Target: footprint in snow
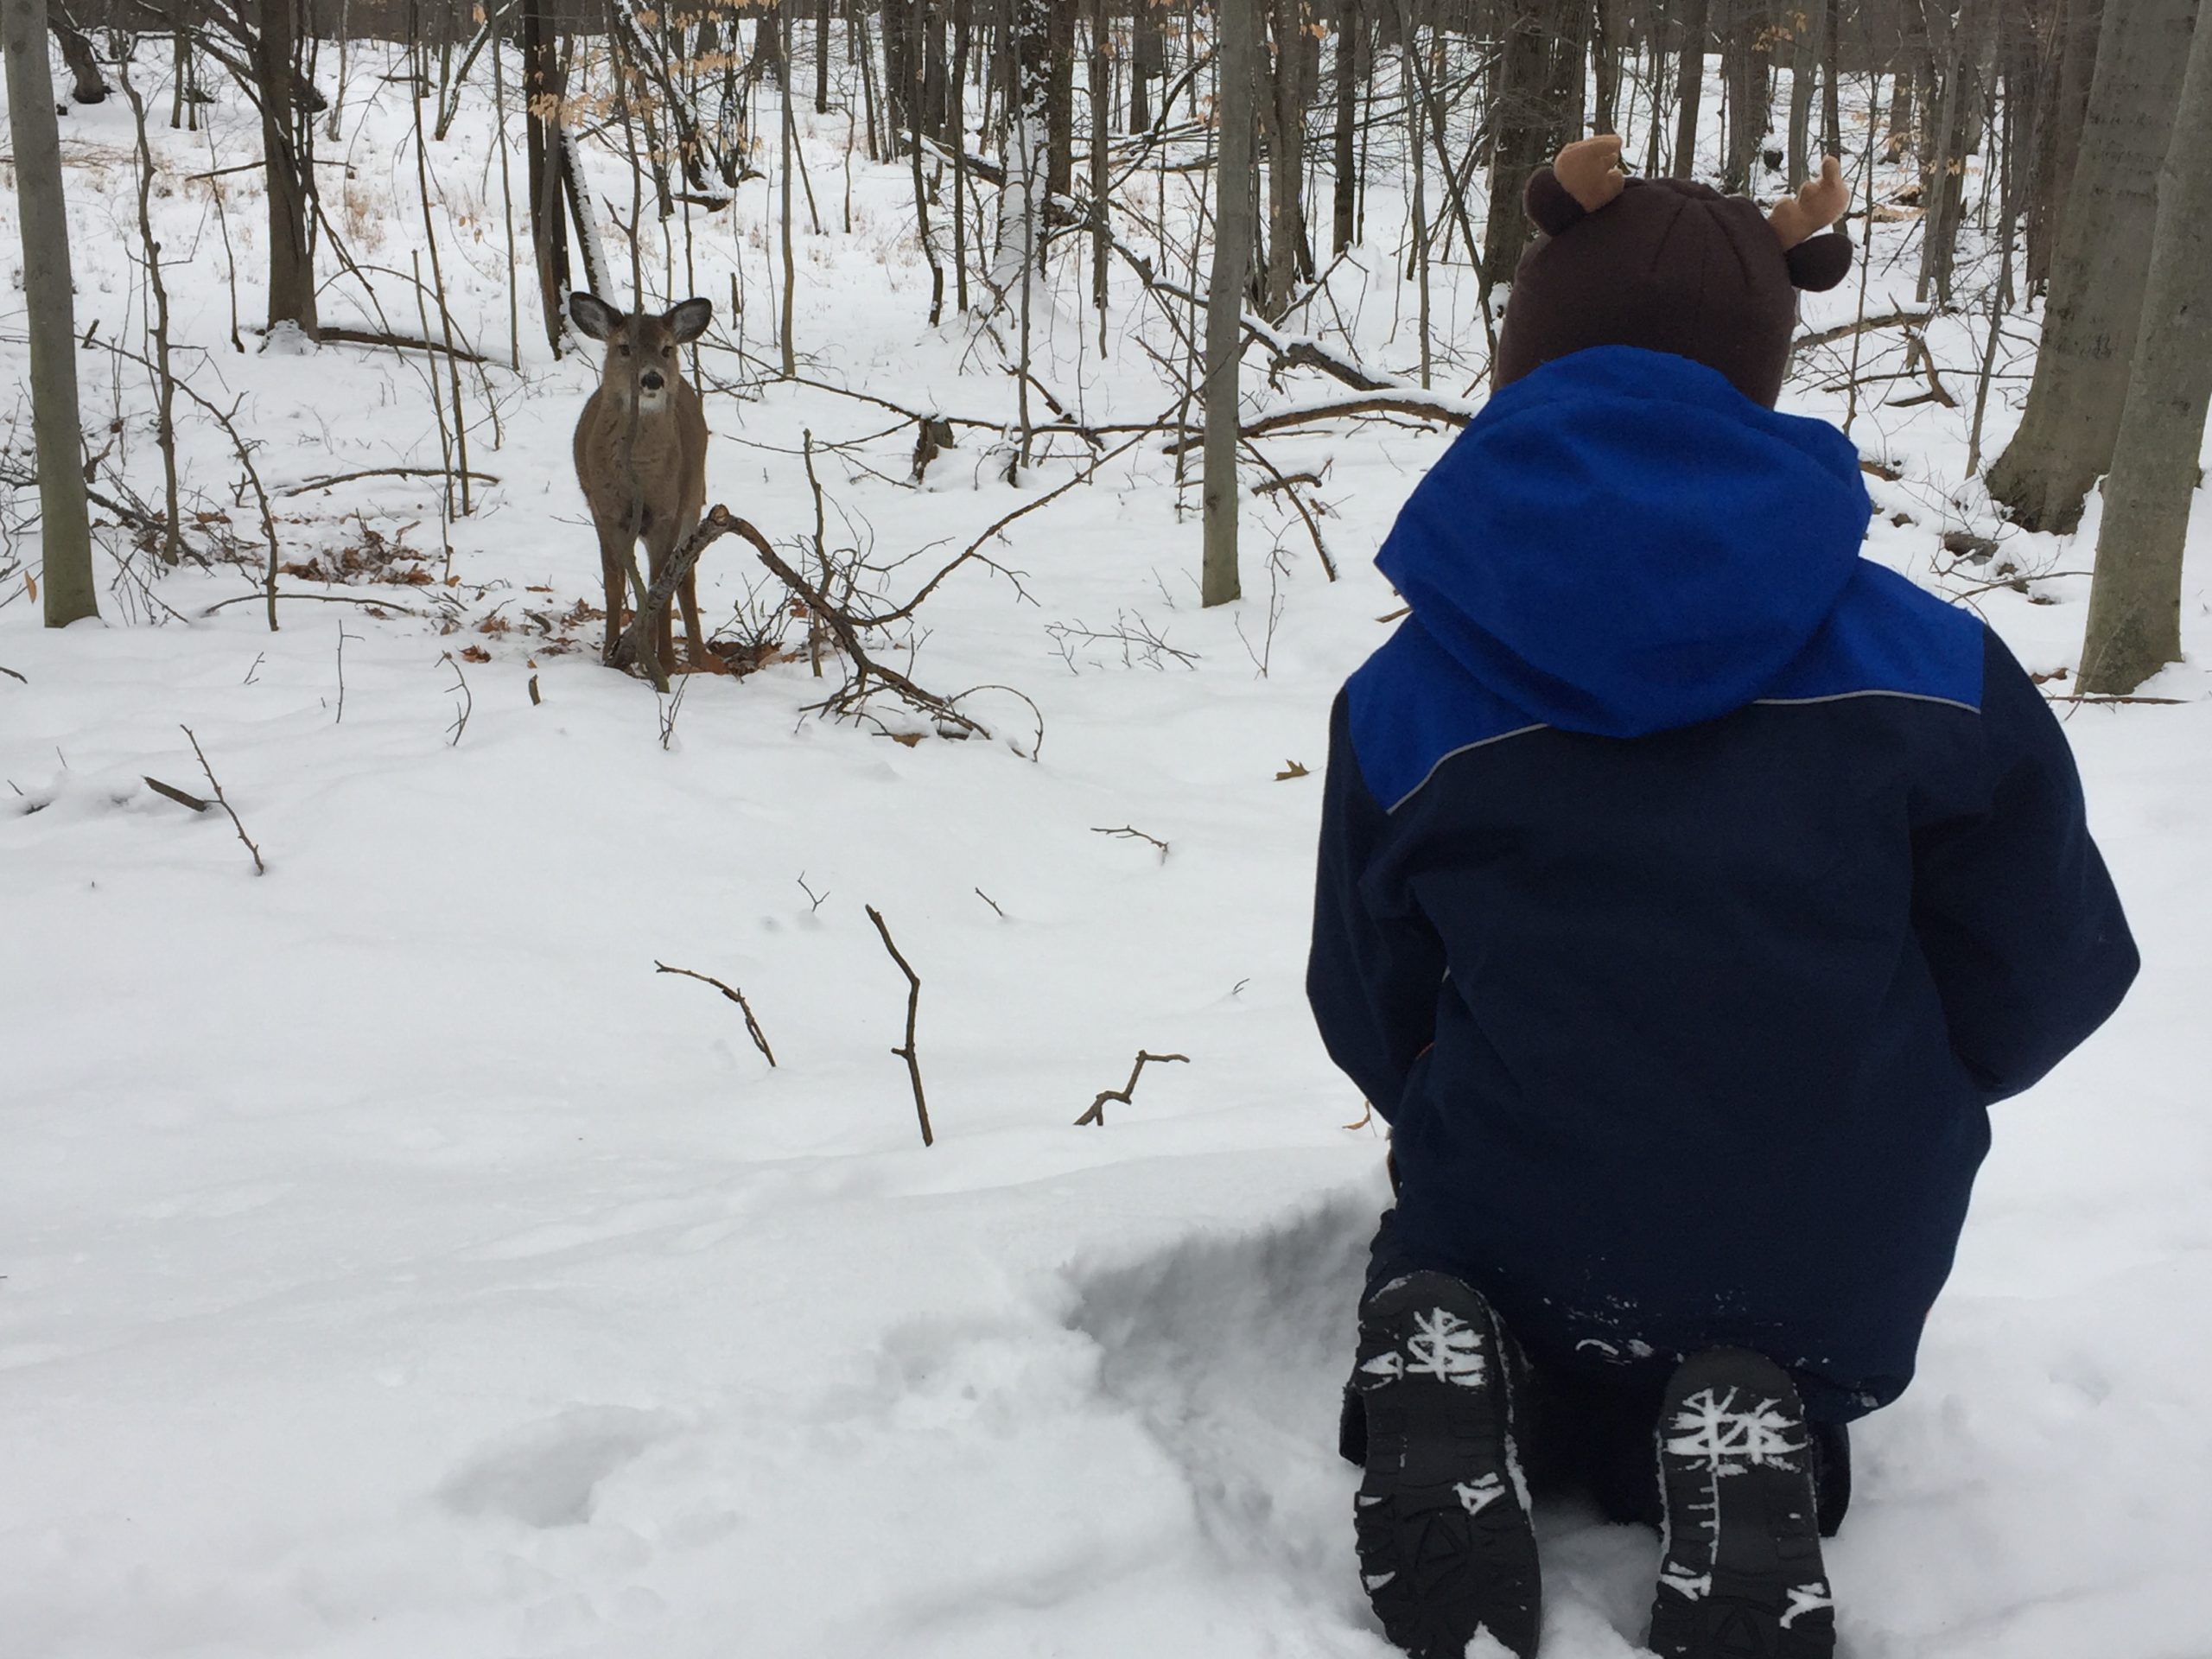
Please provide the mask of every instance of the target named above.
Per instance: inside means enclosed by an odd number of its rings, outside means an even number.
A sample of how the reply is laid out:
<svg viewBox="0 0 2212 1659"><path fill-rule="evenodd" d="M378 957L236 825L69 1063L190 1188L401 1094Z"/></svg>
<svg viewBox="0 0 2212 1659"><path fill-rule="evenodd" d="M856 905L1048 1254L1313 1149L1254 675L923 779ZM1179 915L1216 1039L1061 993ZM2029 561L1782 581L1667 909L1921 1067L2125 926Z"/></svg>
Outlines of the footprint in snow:
<svg viewBox="0 0 2212 1659"><path fill-rule="evenodd" d="M437 1488L437 1499L453 1512L465 1516L500 1515L539 1529L588 1522L601 1484L657 1443L678 1433L680 1422L670 1413L605 1406L575 1408L499 1437L449 1475Z"/></svg>

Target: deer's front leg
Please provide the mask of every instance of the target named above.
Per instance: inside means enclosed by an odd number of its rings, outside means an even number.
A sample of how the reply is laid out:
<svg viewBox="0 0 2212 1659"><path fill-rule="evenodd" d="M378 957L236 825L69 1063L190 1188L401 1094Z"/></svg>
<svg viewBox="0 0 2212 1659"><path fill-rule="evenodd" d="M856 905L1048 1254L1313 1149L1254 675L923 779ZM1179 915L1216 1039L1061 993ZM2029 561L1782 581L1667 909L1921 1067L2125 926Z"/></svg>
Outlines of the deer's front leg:
<svg viewBox="0 0 2212 1659"><path fill-rule="evenodd" d="M602 526L599 530L602 569L604 605L606 615L602 660L611 666L615 661L622 629L622 617L626 581L626 552L616 537Z"/></svg>

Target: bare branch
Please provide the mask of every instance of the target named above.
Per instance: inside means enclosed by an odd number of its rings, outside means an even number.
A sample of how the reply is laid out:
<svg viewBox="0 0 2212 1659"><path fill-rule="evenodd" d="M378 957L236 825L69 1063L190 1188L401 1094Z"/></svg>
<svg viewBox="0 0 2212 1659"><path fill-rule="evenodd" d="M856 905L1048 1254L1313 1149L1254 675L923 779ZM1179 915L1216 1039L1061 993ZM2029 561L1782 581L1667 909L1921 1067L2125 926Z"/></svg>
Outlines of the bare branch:
<svg viewBox="0 0 2212 1659"><path fill-rule="evenodd" d="M219 781L216 778L195 736L189 727L181 726L190 742L215 795L215 804L221 806L232 823L238 836L252 856L257 874L266 874L265 866L257 848L245 832L237 814L227 801Z"/></svg>
<svg viewBox="0 0 2212 1659"><path fill-rule="evenodd" d="M1117 828L1094 827L1092 832L1109 836L1141 840L1158 848L1163 864L1168 856L1170 847L1168 842L1132 827L1127 825Z"/></svg>
<svg viewBox="0 0 2212 1659"><path fill-rule="evenodd" d="M916 1050L916 1028L921 980L894 944L883 917L873 906L866 906L864 910L877 930L887 951L909 982L905 1041L902 1046L891 1051L906 1063L917 1110L923 1143L926 1148L934 1142Z"/></svg>
<svg viewBox="0 0 2212 1659"><path fill-rule="evenodd" d="M741 991L712 976L685 969L670 966L655 960L656 973L690 977L712 986L741 1008L750 1038L772 1067L777 1066L777 1061L747 1001Z"/></svg>
<svg viewBox="0 0 2212 1659"><path fill-rule="evenodd" d="M1129 1105L1145 1065L1149 1063L1189 1063L1188 1056L1179 1054L1156 1054L1140 1050L1128 1083L1121 1089L1103 1090L1098 1093L1090 1107L1075 1121L1075 1127L1092 1125L1103 1127L1105 1123L1104 1107L1110 1101Z"/></svg>

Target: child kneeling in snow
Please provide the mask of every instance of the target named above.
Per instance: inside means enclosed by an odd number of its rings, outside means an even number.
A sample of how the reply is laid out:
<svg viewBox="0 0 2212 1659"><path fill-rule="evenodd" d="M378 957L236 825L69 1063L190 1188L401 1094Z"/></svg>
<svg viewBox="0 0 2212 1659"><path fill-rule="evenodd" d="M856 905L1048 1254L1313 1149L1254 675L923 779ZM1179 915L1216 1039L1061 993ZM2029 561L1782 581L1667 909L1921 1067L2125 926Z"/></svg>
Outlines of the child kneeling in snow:
<svg viewBox="0 0 2212 1659"><path fill-rule="evenodd" d="M1579 1480L1611 1517L1664 1526L1649 1645L1666 1659L1826 1659L1835 1623L1820 1548L1848 1502L1847 1422L1897 1398L1953 1255L1994 1103L2028 1087L2107 1018L2137 971L2133 940L2094 844L2066 739L2028 677L1985 626L1859 556L1871 511L1853 445L1827 423L1776 413L1801 289L1834 287L1851 263L1838 167L1772 213L1685 181L1624 180L1610 137L1573 145L1530 181L1528 210L1548 235L1522 261L1505 315L1491 402L1411 497L1378 558L1412 615L1349 682L1333 709L1309 993L1328 1051L1391 1124L1396 1201L1376 1239L1344 1424L1344 1453L1365 1466L1355 1519L1362 1578L1390 1639L1426 1659L1457 1659L1478 1632L1525 1659L1539 1637L1539 1573L1524 1473Z"/></svg>

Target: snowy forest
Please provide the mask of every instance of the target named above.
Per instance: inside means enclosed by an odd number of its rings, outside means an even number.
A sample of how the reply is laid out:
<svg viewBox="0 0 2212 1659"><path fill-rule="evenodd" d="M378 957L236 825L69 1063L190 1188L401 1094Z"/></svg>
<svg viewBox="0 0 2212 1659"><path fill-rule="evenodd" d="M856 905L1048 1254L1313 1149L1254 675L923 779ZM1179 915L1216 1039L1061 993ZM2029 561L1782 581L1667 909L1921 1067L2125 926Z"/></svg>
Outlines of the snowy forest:
<svg viewBox="0 0 2212 1659"><path fill-rule="evenodd" d="M2212 499L2202 486L2212 374L2212 34L2196 0L3 0L10 138L0 251L0 1659L274 1656L1390 1656L1358 1572L1338 1422L1389 1128L1323 1049L1306 989L1332 699L1408 612L1373 561L1412 491L1484 412L1517 269L1541 236L1523 194L1567 144L1613 133L1630 180L1694 179L1787 213L1839 162L1849 272L1802 300L1779 408L1844 433L1874 509L1861 554L1990 626L2060 719L2144 966L2120 1013L2048 1080L2006 1104L1910 1391L1855 1429L1853 1522L1827 1548L1847 1659L2201 1656L2212 1459L2212 1128L2195 1083L2210 1074ZM1573 1503L1539 1506L1547 1659L1643 1653L1657 1539Z"/></svg>

